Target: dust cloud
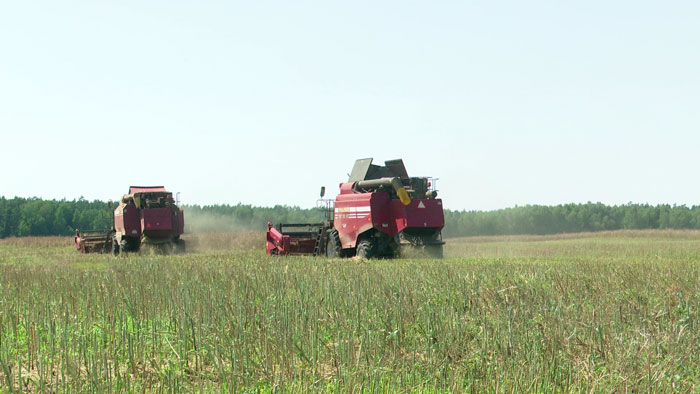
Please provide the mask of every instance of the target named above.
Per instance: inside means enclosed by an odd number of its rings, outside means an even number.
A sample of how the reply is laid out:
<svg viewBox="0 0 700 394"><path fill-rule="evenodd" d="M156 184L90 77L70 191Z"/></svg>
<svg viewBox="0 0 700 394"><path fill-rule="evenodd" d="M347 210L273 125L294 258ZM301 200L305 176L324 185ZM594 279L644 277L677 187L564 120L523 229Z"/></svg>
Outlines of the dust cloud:
<svg viewBox="0 0 700 394"><path fill-rule="evenodd" d="M218 215L205 212L188 210L185 209L185 233L182 238L186 241L187 252L209 252L239 250L264 250L265 244L265 231L237 223L233 217L226 215Z"/></svg>

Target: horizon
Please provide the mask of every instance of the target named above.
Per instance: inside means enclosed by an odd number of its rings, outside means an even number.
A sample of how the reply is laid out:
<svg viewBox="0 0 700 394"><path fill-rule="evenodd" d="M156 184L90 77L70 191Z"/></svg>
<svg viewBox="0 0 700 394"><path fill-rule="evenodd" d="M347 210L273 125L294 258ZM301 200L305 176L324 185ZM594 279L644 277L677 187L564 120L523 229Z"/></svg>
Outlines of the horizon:
<svg viewBox="0 0 700 394"><path fill-rule="evenodd" d="M454 212L489 212L535 206L550 207L554 207L570 205L592 205L601 204L607 207L638 206L643 206L658 207L662 206L677 207L684 207L691 209L700 207L700 204L690 205L686 204L664 203L653 204L647 203L630 201L626 203L618 204L609 204L599 201L587 201L585 202L573 202L559 203L547 205L543 204L516 204L511 206L489 209L454 209L447 207L444 209ZM321 209L317 206L306 207L295 205L284 204L266 205L247 204L242 202L210 204L182 203L181 201L180 207L198 207L202 208L216 206L228 206L233 207L238 205L247 206L254 208L268 208L283 207L306 210ZM91 202L117 202L119 199L110 199L106 200L96 199L88 199L83 196L75 198L44 198L37 196L25 197L27 196L15 196L11 197L0 195L0 197L7 200L15 198L24 199L36 199L46 201L64 201L68 202L81 200Z"/></svg>

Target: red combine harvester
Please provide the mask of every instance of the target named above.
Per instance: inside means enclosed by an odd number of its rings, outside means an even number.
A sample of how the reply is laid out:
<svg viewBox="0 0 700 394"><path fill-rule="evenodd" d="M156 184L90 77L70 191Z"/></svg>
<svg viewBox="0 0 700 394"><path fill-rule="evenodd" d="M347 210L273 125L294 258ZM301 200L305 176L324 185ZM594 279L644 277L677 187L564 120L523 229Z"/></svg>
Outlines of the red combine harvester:
<svg viewBox="0 0 700 394"><path fill-rule="evenodd" d="M183 211L176 205L171 192L167 192L163 186L144 187L140 186L131 186L128 194L123 196L114 212L114 224L113 229L106 231L82 231L76 230L75 243L76 249L84 253L99 252L97 253L112 251L115 255L121 252L137 252L143 244L153 245L163 252L184 252L185 248L184 240L180 238L184 231L184 218Z"/></svg>
<svg viewBox="0 0 700 394"><path fill-rule="evenodd" d="M340 192L333 203L328 201L328 220L322 223L304 224L280 224L275 228L268 222L266 253L276 255L307 254L331 257L350 257L356 255L363 258L399 256L405 247L422 249L432 256L441 257L444 243L441 236L444 220L442 200L438 198L430 177L409 177L401 159L386 161L384 166L372 165L372 158L357 160L348 181L340 184ZM325 191L322 187L321 198Z"/></svg>

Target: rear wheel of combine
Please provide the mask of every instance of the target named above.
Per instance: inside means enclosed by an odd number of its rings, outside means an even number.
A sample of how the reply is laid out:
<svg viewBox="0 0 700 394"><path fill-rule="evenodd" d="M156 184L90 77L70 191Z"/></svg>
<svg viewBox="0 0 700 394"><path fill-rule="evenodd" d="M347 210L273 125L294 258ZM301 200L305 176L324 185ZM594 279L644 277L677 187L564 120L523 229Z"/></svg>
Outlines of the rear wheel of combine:
<svg viewBox="0 0 700 394"><path fill-rule="evenodd" d="M329 234L329 238L326 247L326 256L329 258L334 258L343 257L342 248L337 231L331 231Z"/></svg>
<svg viewBox="0 0 700 394"><path fill-rule="evenodd" d="M426 246L425 249L427 253L430 258L442 259L444 257L443 252L443 245L432 245L430 246Z"/></svg>
<svg viewBox="0 0 700 394"><path fill-rule="evenodd" d="M175 253L181 254L186 252L185 240L180 239L179 238L175 240Z"/></svg>
<svg viewBox="0 0 700 394"><path fill-rule="evenodd" d="M376 252L376 246L371 239L364 239L359 241L356 247L356 255L361 258L369 259L375 256Z"/></svg>
<svg viewBox="0 0 700 394"><path fill-rule="evenodd" d="M171 255L175 253L177 250L177 244L171 242L167 242L159 245L158 250L159 254L167 255Z"/></svg>

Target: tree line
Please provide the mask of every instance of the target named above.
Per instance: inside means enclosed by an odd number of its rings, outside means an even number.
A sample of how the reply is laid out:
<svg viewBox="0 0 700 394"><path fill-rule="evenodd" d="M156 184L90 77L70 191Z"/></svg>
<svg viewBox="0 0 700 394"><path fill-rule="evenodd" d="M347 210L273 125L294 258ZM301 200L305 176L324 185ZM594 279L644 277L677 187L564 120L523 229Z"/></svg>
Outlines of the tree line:
<svg viewBox="0 0 700 394"><path fill-rule="evenodd" d="M628 229L700 229L700 206L670 205L627 204L610 206L600 203L588 203L582 204L565 204L554 206L531 205L488 211L445 211L446 224L443 233L449 236L502 235L534 234L538 235Z"/></svg>
<svg viewBox="0 0 700 394"><path fill-rule="evenodd" d="M565 204L554 206L528 205L490 211L445 210L445 224L443 232L444 237L487 235L550 234L626 229L700 229L700 206L631 204L609 206L601 203ZM72 235L76 229L106 229L112 227L112 212L116 207L117 202L89 201L82 198L75 200L48 200L16 197L11 199L0 197L0 238L17 236ZM326 212L320 209L306 209L281 205L270 207L259 207L243 204L225 205L184 205L187 232L209 231L264 230L268 221L274 223L293 223L320 222L326 219Z"/></svg>
<svg viewBox="0 0 700 394"><path fill-rule="evenodd" d="M37 198L23 198L17 197L9 199L0 196L0 238L15 236L69 235L75 232L75 228L88 229L104 229L112 226L112 212L116 207L117 203L98 201L88 201L82 198L77 200L45 200Z"/></svg>
<svg viewBox="0 0 700 394"><path fill-rule="evenodd" d="M10 199L0 196L0 238L21 236L73 235L76 229L91 230L110 229L113 224L113 212L118 202L89 201L82 198L75 200L45 200L37 198L25 198L17 197ZM240 204L236 205L213 205L209 206L187 205L183 206L185 213L186 231L225 231L265 229L268 221L290 223L319 222L325 220L326 213L318 209L304 209L289 206L261 207Z"/></svg>

